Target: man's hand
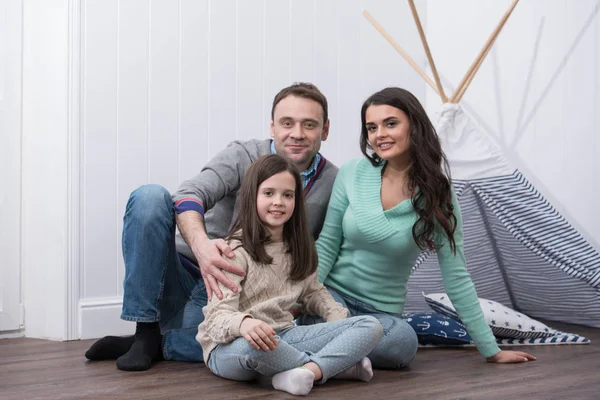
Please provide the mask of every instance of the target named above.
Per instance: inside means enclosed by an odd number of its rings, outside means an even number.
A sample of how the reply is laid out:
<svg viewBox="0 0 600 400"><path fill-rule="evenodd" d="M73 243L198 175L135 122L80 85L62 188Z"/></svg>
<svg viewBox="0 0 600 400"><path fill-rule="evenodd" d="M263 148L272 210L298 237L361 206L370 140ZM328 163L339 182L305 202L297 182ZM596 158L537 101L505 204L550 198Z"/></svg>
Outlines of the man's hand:
<svg viewBox="0 0 600 400"><path fill-rule="evenodd" d="M515 351L501 351L494 356L486 358L489 363L521 363L529 361L534 361L537 359L534 356L525 352Z"/></svg>
<svg viewBox="0 0 600 400"><path fill-rule="evenodd" d="M192 243L191 248L198 262L199 266L205 285L209 301L212 299L213 292L219 299L223 299L223 295L218 283L220 282L234 292L238 291L237 286L221 272L224 270L240 276L245 276L245 271L227 261L222 255L224 255L229 258L234 258L234 253L228 244L222 239L216 239L212 240L206 237L197 239Z"/></svg>
<svg viewBox="0 0 600 400"><path fill-rule="evenodd" d="M240 326L240 333L248 342L252 347L258 350L268 351L277 348L277 341L275 337L276 332L265 322L257 319L246 317L242 322Z"/></svg>

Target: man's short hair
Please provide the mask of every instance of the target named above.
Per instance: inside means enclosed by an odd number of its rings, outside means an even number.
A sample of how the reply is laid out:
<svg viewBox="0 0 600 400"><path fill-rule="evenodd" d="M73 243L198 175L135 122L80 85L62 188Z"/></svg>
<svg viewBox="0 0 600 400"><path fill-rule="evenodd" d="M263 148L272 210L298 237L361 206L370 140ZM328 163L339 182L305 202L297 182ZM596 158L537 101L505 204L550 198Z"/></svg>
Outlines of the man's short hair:
<svg viewBox="0 0 600 400"><path fill-rule="evenodd" d="M298 82L290 86L283 89L275 96L271 112L271 118L274 119L274 111L277 104L285 98L291 95L294 96L309 99L314 101L321 105L323 112L323 123L325 124L328 119L328 107L326 98L316 86L310 83Z"/></svg>

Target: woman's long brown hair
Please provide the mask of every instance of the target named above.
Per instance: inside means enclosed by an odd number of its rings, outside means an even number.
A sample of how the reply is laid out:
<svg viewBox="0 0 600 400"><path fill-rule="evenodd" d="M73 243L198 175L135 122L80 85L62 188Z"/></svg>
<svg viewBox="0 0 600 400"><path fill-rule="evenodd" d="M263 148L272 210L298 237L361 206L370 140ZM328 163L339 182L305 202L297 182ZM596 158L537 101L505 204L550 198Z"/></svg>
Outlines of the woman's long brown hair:
<svg viewBox="0 0 600 400"><path fill-rule="evenodd" d="M388 105L403 111L408 117L410 124L410 152L412 164L408 172L409 186L412 196L412 204L417 213L418 217L412 229L413 238L421 249L435 249L434 234L436 223L441 227L447 237L452 251L456 252L456 246L454 238L457 222L452 202L451 181L449 164L443 151L436 131L422 106L416 97L405 89L392 87L381 90L369 97L364 103L361 110L361 117L362 123L360 141L360 147L362 152L375 167L383 164L383 160L376 155L369 145L366 124L366 109L373 105Z"/></svg>
<svg viewBox="0 0 600 400"><path fill-rule="evenodd" d="M245 173L238 195L239 206L239 213L228 235L228 239L235 239L240 241L242 246L256 263L270 264L274 261L266 252L265 247L271 240L268 229L258 215L256 202L259 187L264 181L281 172L289 172L295 179L295 207L291 217L283 226L283 241L291 258L292 265L289 279L296 280L301 280L306 278L316 271L318 261L314 240L308 226L306 215L302 184L299 172L293 164L282 156L273 154L263 156L254 161Z"/></svg>

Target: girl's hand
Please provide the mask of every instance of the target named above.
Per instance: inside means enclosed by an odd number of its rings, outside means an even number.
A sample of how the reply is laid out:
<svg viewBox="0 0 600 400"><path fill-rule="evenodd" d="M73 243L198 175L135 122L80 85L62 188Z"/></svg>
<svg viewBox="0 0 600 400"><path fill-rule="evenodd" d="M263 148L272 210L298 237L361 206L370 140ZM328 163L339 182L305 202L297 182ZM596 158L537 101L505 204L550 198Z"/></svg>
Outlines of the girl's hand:
<svg viewBox="0 0 600 400"><path fill-rule="evenodd" d="M536 357L530 354L524 352L516 351L501 351L494 356L486 358L489 363L521 363L529 361L535 361Z"/></svg>
<svg viewBox="0 0 600 400"><path fill-rule="evenodd" d="M277 344L277 340L275 338L275 332L268 324L263 321L247 317L242 322L240 326L240 333L248 342L252 347L258 350L268 351L276 348Z"/></svg>

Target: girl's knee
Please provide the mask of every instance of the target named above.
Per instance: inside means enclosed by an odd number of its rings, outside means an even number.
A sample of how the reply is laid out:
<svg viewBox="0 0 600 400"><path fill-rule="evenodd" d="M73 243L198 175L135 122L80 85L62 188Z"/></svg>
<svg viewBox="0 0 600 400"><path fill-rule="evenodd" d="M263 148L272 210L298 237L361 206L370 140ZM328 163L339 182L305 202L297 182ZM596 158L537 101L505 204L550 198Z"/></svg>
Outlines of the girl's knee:
<svg viewBox="0 0 600 400"><path fill-rule="evenodd" d="M379 340L383 337L384 331L383 327L378 319L372 316L368 315L361 315L363 316L352 317L349 319L356 319L358 325L364 328L369 330L370 334L375 337Z"/></svg>
<svg viewBox="0 0 600 400"><path fill-rule="evenodd" d="M255 349L246 339L242 337L238 337L230 344L231 348L230 351L235 354L239 355L250 356L254 355L257 351L261 351Z"/></svg>

